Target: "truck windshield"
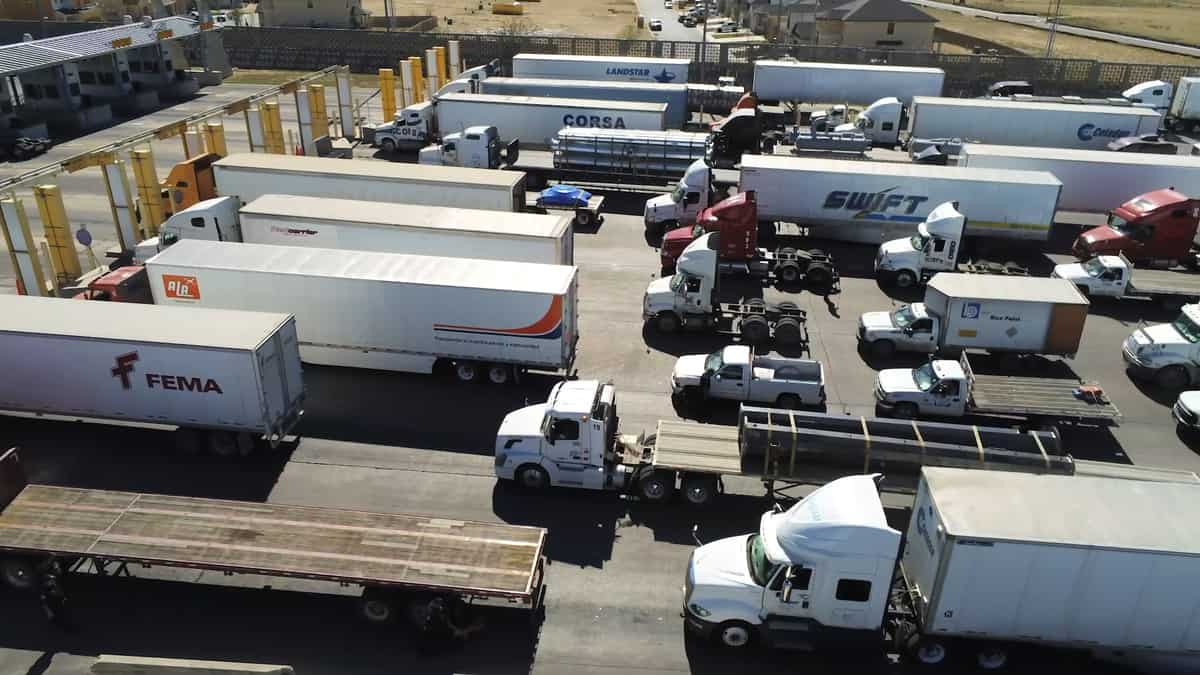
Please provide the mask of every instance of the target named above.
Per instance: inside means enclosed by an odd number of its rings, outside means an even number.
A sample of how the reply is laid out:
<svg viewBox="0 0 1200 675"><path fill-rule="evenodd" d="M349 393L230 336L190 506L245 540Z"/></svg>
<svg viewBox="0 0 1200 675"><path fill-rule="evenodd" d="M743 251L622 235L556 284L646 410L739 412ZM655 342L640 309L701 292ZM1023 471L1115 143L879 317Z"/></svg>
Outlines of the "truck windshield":
<svg viewBox="0 0 1200 675"><path fill-rule="evenodd" d="M928 239L920 234L916 234L910 238L910 244L915 251L923 251Z"/></svg>
<svg viewBox="0 0 1200 675"><path fill-rule="evenodd" d="M676 273L671 278L669 287L673 292L678 293L684 286L686 279L685 275L681 273Z"/></svg>
<svg viewBox="0 0 1200 675"><path fill-rule="evenodd" d="M705 362L705 370L713 372L719 371L723 367L722 351L716 351L708 356Z"/></svg>
<svg viewBox="0 0 1200 675"><path fill-rule="evenodd" d="M929 391L938 381L933 369L932 363L928 363L913 370L913 376L917 387L922 391Z"/></svg>
<svg viewBox="0 0 1200 675"><path fill-rule="evenodd" d="M1092 277L1098 277L1105 272L1105 269L1098 258L1093 258L1082 263L1083 268L1088 275Z"/></svg>
<svg viewBox="0 0 1200 675"><path fill-rule="evenodd" d="M771 578L775 566L767 557L764 543L760 534L753 534L747 542L747 559L750 575L757 585L765 586Z"/></svg>
<svg viewBox="0 0 1200 675"><path fill-rule="evenodd" d="M909 326L918 319L917 318L909 305L904 305L893 312L892 316L895 325L899 328L904 328Z"/></svg>
<svg viewBox="0 0 1200 675"><path fill-rule="evenodd" d="M1126 227L1129 223L1122 218L1110 212L1107 222L1107 225L1118 232L1126 233Z"/></svg>
<svg viewBox="0 0 1200 675"><path fill-rule="evenodd" d="M670 196L672 201L677 204L683 203L688 188L681 181L672 192Z"/></svg>
<svg viewBox="0 0 1200 675"><path fill-rule="evenodd" d="M1200 342L1200 327L1191 319L1186 315L1181 315L1172 325L1188 342L1193 343Z"/></svg>

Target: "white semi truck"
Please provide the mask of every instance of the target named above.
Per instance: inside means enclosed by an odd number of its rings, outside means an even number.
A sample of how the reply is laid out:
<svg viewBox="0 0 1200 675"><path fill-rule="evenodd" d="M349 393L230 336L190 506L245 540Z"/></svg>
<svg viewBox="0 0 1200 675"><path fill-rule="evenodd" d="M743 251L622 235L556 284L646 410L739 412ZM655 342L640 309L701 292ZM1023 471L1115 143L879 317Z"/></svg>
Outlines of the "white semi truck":
<svg viewBox="0 0 1200 675"><path fill-rule="evenodd" d="M846 241L879 244L895 237L909 237L936 205L957 201L960 210L970 216L965 234L971 236L1040 241L1048 239L1062 183L1047 172L992 170L916 165L900 163L801 158L772 155L744 155L737 190L756 193L759 222L790 222L808 227L811 236ZM672 193L647 200L643 219L648 232L659 232L694 223L699 213L718 199L712 187L712 169L702 162L693 163Z"/></svg>
<svg viewBox="0 0 1200 675"><path fill-rule="evenodd" d="M145 264L156 304L290 312L296 316L301 355L307 363L429 374L443 363L462 381L486 379L499 385L515 380L526 370L571 371L577 342L577 268L569 266L341 250L186 240L169 247Z"/></svg>
<svg viewBox="0 0 1200 675"><path fill-rule="evenodd" d="M456 167L435 167L377 161L353 160L258 153L232 154L213 164L216 192L223 196L236 196L245 204L267 194L297 194L311 197L344 199L519 212L526 208L525 177L522 172L502 172Z"/></svg>
<svg viewBox="0 0 1200 675"><path fill-rule="evenodd" d="M904 532L889 526L875 475L846 476L817 489L785 512L765 512L756 533L717 540L698 547L688 560L683 607L687 630L739 650L752 644L812 650L837 649L894 654L921 667L968 663L983 671L1033 672L1053 657L1037 654L1036 648L1063 649L1156 673L1195 670L1200 649L1200 587L1185 582L1200 552L1194 537L1171 516L1200 509L1200 489L1194 475L1149 482L1133 471L1113 477L1085 475L1068 476L926 467Z"/></svg>
<svg viewBox="0 0 1200 675"><path fill-rule="evenodd" d="M819 63L795 61L758 60L754 62L752 90L762 102L844 103L863 105L877 100L884 95L895 96L907 104L915 96L941 96L946 73L939 68L894 66L867 64Z"/></svg>
<svg viewBox="0 0 1200 675"><path fill-rule="evenodd" d="M876 356L887 357L898 351L929 353L954 352L971 349L998 353L1072 356L1078 351L1090 303L1069 280L1029 277L1003 277L943 272L932 277L926 289L924 302L904 305L892 311L866 312L859 317L858 338Z"/></svg>
<svg viewBox="0 0 1200 675"><path fill-rule="evenodd" d="M1150 108L1098 106L985 99L959 99L920 96L912 100L909 138L964 138L992 144L1092 149L1105 149L1108 143L1118 138L1156 133L1163 117Z"/></svg>
<svg viewBox="0 0 1200 675"><path fill-rule="evenodd" d="M221 455L247 454L260 438L276 446L302 416L305 396L295 319L283 313L187 309L120 302L97 302L0 295L0 362L8 376L0 379L0 410L63 419L174 427L181 447L204 448Z"/></svg>
<svg viewBox="0 0 1200 675"><path fill-rule="evenodd" d="M1086 212L1105 212L1117 208L1132 196L1144 194L1170 186L1186 195L1200 195L1200 156L1115 152L1106 149L1090 150L969 143L964 144L957 160L957 165L978 168L1050 172L1063 183L1058 208L1063 211Z"/></svg>
<svg viewBox="0 0 1200 675"><path fill-rule="evenodd" d="M1163 389L1178 390L1200 382L1200 304L1188 304L1183 307L1178 318L1170 323L1148 325L1143 323L1124 341L1122 351L1129 375L1137 379L1150 381Z"/></svg>
<svg viewBox="0 0 1200 675"><path fill-rule="evenodd" d="M569 55L534 53L519 53L512 58L512 76L518 78L538 78L580 80L647 82L686 84L689 80L690 59L677 58Z"/></svg>
<svg viewBox="0 0 1200 675"><path fill-rule="evenodd" d="M496 211L286 195L264 195L239 208L238 197L220 197L202 202L173 215L160 227L160 235L138 244L134 261L142 263L173 243L185 239L343 249L565 265L573 264L573 232L571 216Z"/></svg>

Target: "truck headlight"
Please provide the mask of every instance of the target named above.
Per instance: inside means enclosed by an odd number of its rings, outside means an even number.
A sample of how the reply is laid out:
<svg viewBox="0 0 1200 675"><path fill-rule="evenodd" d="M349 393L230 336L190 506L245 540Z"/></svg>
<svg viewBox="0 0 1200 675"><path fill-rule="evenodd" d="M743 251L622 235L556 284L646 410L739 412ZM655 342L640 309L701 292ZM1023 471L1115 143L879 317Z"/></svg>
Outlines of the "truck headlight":
<svg viewBox="0 0 1200 675"><path fill-rule="evenodd" d="M690 603L688 606L689 611L699 617L704 618L711 616L712 612L701 606L695 603Z"/></svg>

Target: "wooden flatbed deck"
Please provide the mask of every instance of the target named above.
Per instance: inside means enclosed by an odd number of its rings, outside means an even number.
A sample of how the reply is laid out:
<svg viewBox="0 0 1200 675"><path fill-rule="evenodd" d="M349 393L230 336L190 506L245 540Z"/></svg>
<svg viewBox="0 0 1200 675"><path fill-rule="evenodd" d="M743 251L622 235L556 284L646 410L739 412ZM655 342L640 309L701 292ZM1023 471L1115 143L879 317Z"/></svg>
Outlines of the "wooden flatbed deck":
<svg viewBox="0 0 1200 675"><path fill-rule="evenodd" d="M1061 419L1065 421L1073 419L1094 421L1115 424L1122 416L1116 406L1106 399L1099 401L1092 401L1075 395L1076 389L1089 383L1067 378L1023 377L984 375L975 375L975 382L972 390L973 412L984 414L1015 415Z"/></svg>
<svg viewBox="0 0 1200 675"><path fill-rule="evenodd" d="M21 554L73 557L333 581L383 587L406 587L452 591L475 597L507 598L533 603L540 591L541 558L546 532L540 528L405 515L72 488L32 484L13 494L10 481L8 495L0 494L0 549Z"/></svg>
<svg viewBox="0 0 1200 675"><path fill-rule="evenodd" d="M1132 274L1132 279L1129 285L1129 291L1135 293L1194 296L1200 296L1200 274L1189 272L1137 268Z"/></svg>

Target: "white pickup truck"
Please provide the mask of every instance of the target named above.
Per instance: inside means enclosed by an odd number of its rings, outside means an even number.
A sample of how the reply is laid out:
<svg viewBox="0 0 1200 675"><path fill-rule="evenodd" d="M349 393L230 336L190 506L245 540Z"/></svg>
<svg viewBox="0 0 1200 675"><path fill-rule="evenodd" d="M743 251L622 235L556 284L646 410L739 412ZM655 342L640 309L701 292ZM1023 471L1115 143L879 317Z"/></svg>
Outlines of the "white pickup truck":
<svg viewBox="0 0 1200 675"><path fill-rule="evenodd" d="M749 346L734 345L725 347L713 353L681 356L677 361L671 377L672 395L694 399L723 399L745 402L772 404L780 408L794 409L804 405L819 405L825 402L823 367L819 361L753 355Z"/></svg>
<svg viewBox="0 0 1200 675"><path fill-rule="evenodd" d="M1097 256L1083 262L1056 265L1052 273L1053 277L1065 279L1075 284L1080 291L1090 297L1135 298L1153 300L1168 310L1179 310L1186 304L1200 300L1200 275L1182 271L1137 269L1135 278L1135 267L1123 253L1116 256L1107 255Z"/></svg>

